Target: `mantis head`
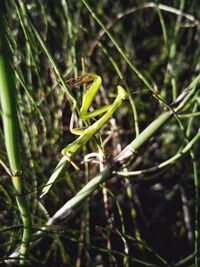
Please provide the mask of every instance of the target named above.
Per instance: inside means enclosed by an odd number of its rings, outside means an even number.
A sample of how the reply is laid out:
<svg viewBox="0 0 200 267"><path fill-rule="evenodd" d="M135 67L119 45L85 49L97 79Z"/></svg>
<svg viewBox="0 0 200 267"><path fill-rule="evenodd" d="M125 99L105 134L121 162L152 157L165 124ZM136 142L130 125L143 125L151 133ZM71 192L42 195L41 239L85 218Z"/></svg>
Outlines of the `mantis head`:
<svg viewBox="0 0 200 267"><path fill-rule="evenodd" d="M123 99L127 99L128 97L128 95L124 88L120 86L117 86L118 91L118 95Z"/></svg>

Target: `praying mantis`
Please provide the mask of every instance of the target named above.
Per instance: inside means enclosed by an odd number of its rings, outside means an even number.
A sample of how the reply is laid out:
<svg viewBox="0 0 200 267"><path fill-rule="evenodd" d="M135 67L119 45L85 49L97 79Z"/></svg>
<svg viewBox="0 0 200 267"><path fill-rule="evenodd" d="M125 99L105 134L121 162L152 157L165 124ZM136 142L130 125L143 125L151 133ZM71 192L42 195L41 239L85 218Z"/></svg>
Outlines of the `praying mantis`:
<svg viewBox="0 0 200 267"><path fill-rule="evenodd" d="M71 163L76 169L76 165L73 162L73 160L77 154L85 145L100 129L110 118L122 103L122 101L128 98L127 93L124 88L119 85L117 88L118 92L116 97L113 103L109 105L103 106L93 111L88 111L95 97L99 90L102 83L102 78L98 75L91 73L86 73L81 76L82 78L82 83L86 84L91 83L88 87L83 94L81 108L79 113L80 117L83 121L87 121L92 118L96 117L103 114L104 115L94 122L94 123L83 129L70 129L73 134L79 135L79 137L62 149L62 154L63 156L49 179L47 183L43 188L42 193L40 197L42 197L47 194L54 182L63 175Z"/></svg>

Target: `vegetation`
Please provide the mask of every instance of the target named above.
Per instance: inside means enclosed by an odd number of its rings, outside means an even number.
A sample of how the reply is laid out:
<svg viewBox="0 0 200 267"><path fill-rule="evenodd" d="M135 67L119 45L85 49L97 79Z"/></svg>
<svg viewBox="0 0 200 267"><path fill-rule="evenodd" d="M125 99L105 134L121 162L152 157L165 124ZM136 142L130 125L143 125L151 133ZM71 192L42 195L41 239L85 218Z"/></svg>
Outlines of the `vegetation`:
<svg viewBox="0 0 200 267"><path fill-rule="evenodd" d="M0 104L1 117L0 146L1 238L0 261L3 266L81 266L200 266L200 250L199 229L200 225L199 168L199 147L200 132L199 128L200 32L200 7L197 0L187 1L183 0L155 1L95 1L91 0L67 1L37 1L9 0L2 4L0 22Z"/></svg>

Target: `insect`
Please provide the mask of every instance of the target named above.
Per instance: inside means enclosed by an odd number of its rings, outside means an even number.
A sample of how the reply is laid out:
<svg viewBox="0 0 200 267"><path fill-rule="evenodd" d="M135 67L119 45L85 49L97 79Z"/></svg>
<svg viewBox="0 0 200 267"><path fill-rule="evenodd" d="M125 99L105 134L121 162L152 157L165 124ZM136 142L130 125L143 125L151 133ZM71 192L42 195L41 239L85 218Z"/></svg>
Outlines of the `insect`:
<svg viewBox="0 0 200 267"><path fill-rule="evenodd" d="M100 129L110 118L117 109L122 103L122 101L128 97L128 96L124 88L120 86L117 86L118 93L113 103L109 105L103 106L95 110L90 112L88 111L91 105L94 98L99 90L102 83L102 80L100 76L92 73L86 73L82 75L82 83L86 84L91 83L88 89L83 93L82 102L79 115L82 120L86 121L97 116L102 115L102 116L89 126L83 129L71 129L71 132L80 136L61 150L63 156L58 164L55 169L46 185L43 189L41 197L47 193L53 184L57 179L63 175L64 171L66 171L70 163L76 168L77 168L73 161L73 160L77 154L85 145Z"/></svg>

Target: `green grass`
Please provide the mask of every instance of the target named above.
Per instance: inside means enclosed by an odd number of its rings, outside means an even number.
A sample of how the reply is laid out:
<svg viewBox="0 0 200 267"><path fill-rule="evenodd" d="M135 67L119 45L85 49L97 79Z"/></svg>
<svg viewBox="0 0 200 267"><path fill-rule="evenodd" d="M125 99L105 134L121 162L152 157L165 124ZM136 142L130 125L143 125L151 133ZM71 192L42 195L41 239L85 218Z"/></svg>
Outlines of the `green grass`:
<svg viewBox="0 0 200 267"><path fill-rule="evenodd" d="M5 2L1 32L5 29L7 40L6 51L2 49L3 33L0 37L0 88L1 104L0 159L1 225L0 260L3 265L13 261L24 265L55 266L200 266L199 233L199 134L199 66L200 50L199 41L200 9L198 1L159 1L151 2L134 0L130 1L28 1L10 0ZM124 101L112 117L73 160L80 170L76 170L71 164L53 184L48 194L40 198L43 189L62 157L61 150L77 138L69 131L70 119L76 103L75 127L81 127L85 125L79 118L79 110L85 85L81 85L77 77L86 72L101 75L103 83L92 105L94 111L101 106L111 104L116 96L118 84L123 86L128 93L128 100ZM16 180L16 170L21 178ZM27 251L23 249L24 244L29 247ZM95 122L91 120L87 124Z"/></svg>

